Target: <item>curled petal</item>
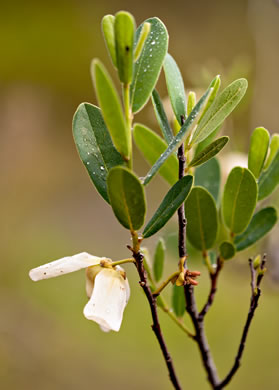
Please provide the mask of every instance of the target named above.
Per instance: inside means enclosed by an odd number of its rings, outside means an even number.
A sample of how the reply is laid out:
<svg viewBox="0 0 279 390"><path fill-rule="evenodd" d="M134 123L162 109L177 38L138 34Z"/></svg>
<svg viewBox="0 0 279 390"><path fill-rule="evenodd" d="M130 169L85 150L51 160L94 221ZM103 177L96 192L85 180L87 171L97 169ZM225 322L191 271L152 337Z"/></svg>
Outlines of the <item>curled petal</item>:
<svg viewBox="0 0 279 390"><path fill-rule="evenodd" d="M44 279L55 277L89 267L90 266L99 264L101 260L105 260L106 258L99 257L93 256L85 252L81 253L73 256L65 257L33 269L29 273L30 278L34 281L38 281Z"/></svg>
<svg viewBox="0 0 279 390"><path fill-rule="evenodd" d="M108 269L104 269L98 273L95 279L94 284L93 292L91 297L84 309L84 315L87 319L92 320L98 323L103 331L107 331L112 330L119 331L122 322L123 312L129 298L130 292L128 280L123 278L119 271L120 270Z"/></svg>

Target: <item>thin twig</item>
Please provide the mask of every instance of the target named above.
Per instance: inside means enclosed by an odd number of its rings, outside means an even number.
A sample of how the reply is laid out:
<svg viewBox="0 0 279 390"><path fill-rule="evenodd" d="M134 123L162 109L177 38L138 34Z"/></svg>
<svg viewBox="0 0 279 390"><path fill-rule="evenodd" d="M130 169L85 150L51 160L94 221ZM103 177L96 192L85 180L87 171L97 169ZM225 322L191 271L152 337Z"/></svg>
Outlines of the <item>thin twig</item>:
<svg viewBox="0 0 279 390"><path fill-rule="evenodd" d="M133 253L133 256L136 261L136 265L140 279L140 284L148 300L152 316L153 322L152 329L154 332L160 345L169 373L169 377L173 385L176 390L183 390L179 383L175 371L173 364L172 359L168 351L161 329L158 316L156 300L153 295L151 290L148 284L146 272L143 265L143 256L140 251Z"/></svg>
<svg viewBox="0 0 279 390"><path fill-rule="evenodd" d="M260 270L256 279L256 271L254 267L252 259L249 259L249 263L251 274L251 296L250 305L246 322L244 327L237 354L235 358L235 361L231 369L225 378L219 384L216 388L216 390L220 390L224 388L231 380L237 371L240 366L241 359L244 351L246 339L247 339L249 328L253 319L258 303L261 293L260 285L263 277L265 269L266 257L264 256L260 266Z"/></svg>
<svg viewBox="0 0 279 390"><path fill-rule="evenodd" d="M211 286L207 301L202 309L199 314L199 320L201 321L207 313L211 306L212 306L217 290L217 283L219 274L223 266L223 262L221 261L220 257L218 257L217 262L217 267L214 273L212 275L210 272Z"/></svg>

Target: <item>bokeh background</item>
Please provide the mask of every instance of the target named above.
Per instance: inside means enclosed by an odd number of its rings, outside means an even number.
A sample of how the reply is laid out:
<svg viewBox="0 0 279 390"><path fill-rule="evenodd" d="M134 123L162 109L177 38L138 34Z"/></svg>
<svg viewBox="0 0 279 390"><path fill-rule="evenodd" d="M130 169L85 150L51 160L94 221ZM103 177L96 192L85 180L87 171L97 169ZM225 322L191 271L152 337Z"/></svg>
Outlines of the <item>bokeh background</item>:
<svg viewBox="0 0 279 390"><path fill-rule="evenodd" d="M72 116L79 103L85 101L96 103L89 72L90 60L97 56L112 70L101 35L100 22L103 15L124 9L133 13L138 24L150 16L157 16L165 22L170 34L169 50L180 66L187 89L203 89L214 75L221 74L224 87L235 77L249 77L249 92L226 126L224 133L231 135L230 149L247 152L250 133L255 126L264 126L272 132L278 131L279 1L263 0L207 1L151 0L131 1L109 0L99 1L71 0L25 1L1 1L0 26L0 133L1 200L0 337L0 376L2 389L15 390L133 389L171 389L162 357L150 328L151 320L146 301L137 283L137 276L131 265L126 266L133 294L125 312L122 328L119 333L102 333L97 325L84 319L82 313L86 300L83 272L33 284L28 277L28 270L51 260L83 251L116 259L127 257L128 234L116 222L110 209L95 191L78 157L71 135ZM241 368L228 389L276 390L279 382L279 312L279 265L276 229L273 236L260 245L269 253L269 273L264 282L264 292L250 332ZM222 377L233 362L249 303L249 271L247 266L248 252L243 252L234 261L227 264L220 280L220 289L215 305L207 317L208 337ZM183 386L188 389L209 389L196 346L160 312L164 332ZM149 186L149 216L168 188L159 177ZM199 303L206 299L208 284L205 269L200 260L196 258L194 267L204 271L197 292ZM149 104L137 118L158 130ZM168 268L175 264L174 240L168 240ZM148 167L136 152L136 170L142 176ZM164 80L161 76L159 87L161 94L166 95ZM175 230L175 222L167 227L170 232ZM149 246L152 253L154 242L150 241ZM279 204L275 196L272 203Z"/></svg>

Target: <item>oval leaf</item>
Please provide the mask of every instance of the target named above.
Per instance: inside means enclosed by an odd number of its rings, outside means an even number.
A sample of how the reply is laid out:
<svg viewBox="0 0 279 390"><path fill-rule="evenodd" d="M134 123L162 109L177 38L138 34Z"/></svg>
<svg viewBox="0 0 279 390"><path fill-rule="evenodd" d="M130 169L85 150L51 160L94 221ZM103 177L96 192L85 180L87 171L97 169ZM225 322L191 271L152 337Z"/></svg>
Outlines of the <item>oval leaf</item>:
<svg viewBox="0 0 279 390"><path fill-rule="evenodd" d="M172 307L176 316L179 318L183 317L184 313L185 313L186 307L185 299L184 290L183 286L179 286L173 285L172 298Z"/></svg>
<svg viewBox="0 0 279 390"><path fill-rule="evenodd" d="M226 241L225 241L221 243L219 247L220 254L223 259L226 260L233 258L235 254L236 250L235 246L230 242Z"/></svg>
<svg viewBox="0 0 279 390"><path fill-rule="evenodd" d="M133 16L129 13L125 11L119 11L115 16L115 22L114 26L115 36L115 45L117 65L119 77L120 81L125 84L129 84L132 80L133 70L133 51L135 28L135 24Z"/></svg>
<svg viewBox="0 0 279 390"><path fill-rule="evenodd" d="M131 149L131 140L130 131L126 125L120 101L114 85L108 73L105 68L99 60L95 59L92 64L92 69L93 79L97 96L102 112L104 119L116 148L127 161L130 157Z"/></svg>
<svg viewBox="0 0 279 390"><path fill-rule="evenodd" d="M73 119L73 134L76 146L80 157L89 174L89 175L97 190L104 199L109 203L106 180L109 169L115 166L125 164L119 152L115 149L99 108L88 103L82 103L78 108Z"/></svg>
<svg viewBox="0 0 279 390"><path fill-rule="evenodd" d="M270 143L268 156L264 167L265 171L268 168L276 154L279 149L279 134L275 133L274 133L271 138L271 142Z"/></svg>
<svg viewBox="0 0 279 390"><path fill-rule="evenodd" d="M156 116L157 119L163 135L168 145L170 143L173 137L173 134L169 123L162 103L158 92L154 89L152 93L152 101Z"/></svg>
<svg viewBox="0 0 279 390"><path fill-rule="evenodd" d="M240 79L235 81L225 88L221 94L215 99L198 125L193 135L192 142L193 144L201 142L203 140L211 134L226 118L234 109L243 97L246 91L248 84L246 79Z"/></svg>
<svg viewBox="0 0 279 390"><path fill-rule="evenodd" d="M133 133L134 139L137 146L147 161L152 165L153 165L163 152L167 149L167 145L165 141L159 137L156 133L144 126L139 124L134 125ZM175 184L177 180L178 172L178 158L173 154L169 156L169 157L163 166L159 170L160 175L171 185Z"/></svg>
<svg viewBox="0 0 279 390"><path fill-rule="evenodd" d="M267 207L257 212L253 217L250 223L245 231L240 235L236 236L234 241L237 251L243 250L252 245L260 239L270 231L277 222L277 214L276 210L272 207Z"/></svg>
<svg viewBox="0 0 279 390"><path fill-rule="evenodd" d="M115 42L114 27L115 17L112 15L106 15L102 20L102 29L105 42L111 59L115 67L117 67L116 59Z"/></svg>
<svg viewBox="0 0 279 390"><path fill-rule="evenodd" d="M192 186L193 178L191 175L187 175L177 182L168 192L157 210L151 219L146 226L143 232L143 236L146 238L152 236L164 226L184 201L187 197L190 191Z"/></svg>
<svg viewBox="0 0 279 390"><path fill-rule="evenodd" d="M204 95L200 99L188 117L178 133L173 138L165 152L161 155L145 177L144 181L144 185L148 184L164 163L173 152L178 149L181 144L186 136L186 134L198 114L205 103L209 93L211 92L209 88Z"/></svg>
<svg viewBox="0 0 279 390"><path fill-rule="evenodd" d="M140 56L142 52L144 45L149 33L151 28L151 24L148 22L144 22L138 39L134 50L134 62L136 62Z"/></svg>
<svg viewBox="0 0 279 390"><path fill-rule="evenodd" d="M196 168L195 173L195 186L199 186L203 187L208 190L208 191L213 197L217 204L218 200L220 187L221 178L221 174L220 165L216 158L211 159L201 166Z"/></svg>
<svg viewBox="0 0 279 390"><path fill-rule="evenodd" d="M114 167L109 171L107 179L108 192L111 205L115 215L118 220L124 227L133 231L140 229L144 222L146 210L146 207L144 189L138 178L129 170L123 167Z"/></svg>
<svg viewBox="0 0 279 390"><path fill-rule="evenodd" d="M163 65L166 81L168 92L173 110L174 113L178 122L181 124L181 117L186 118L186 101L185 90L183 80L179 69L175 61L171 55L167 54L164 61L164 65Z"/></svg>
<svg viewBox="0 0 279 390"><path fill-rule="evenodd" d="M197 166L202 164L209 160L216 155L222 150L229 140L229 137L225 136L223 136L214 141L209 145L202 150L189 164L189 167Z"/></svg>
<svg viewBox="0 0 279 390"><path fill-rule="evenodd" d="M246 168L237 167L233 168L228 177L224 190L222 208L223 206L223 215L225 224L233 234L239 234L247 227L252 217L256 205L257 197L257 183L252 173Z"/></svg>
<svg viewBox="0 0 279 390"><path fill-rule="evenodd" d="M168 47L168 33L164 24L157 18L150 18L145 21L151 23L151 29L142 49L141 55L134 65L133 79L130 90L130 98L133 114L141 110L147 102L154 88L159 76L160 72ZM143 25L142 23L136 31L136 45L139 39Z"/></svg>
<svg viewBox="0 0 279 390"><path fill-rule="evenodd" d="M160 238L157 243L154 256L153 267L153 272L155 281L157 282L162 278L164 265L165 251L165 246L164 242L162 238Z"/></svg>
<svg viewBox="0 0 279 390"><path fill-rule="evenodd" d="M261 200L265 198L271 194L275 189L279 183L279 151L278 149L277 153L270 164L267 170L262 173L259 179L258 185L259 189L259 194L258 199Z"/></svg>
<svg viewBox="0 0 279 390"><path fill-rule="evenodd" d="M192 190L185 203L185 214L187 221L187 236L191 244L197 249L203 251L211 248L215 242L218 229L218 221L216 204L212 196L208 191L201 187L194 187Z"/></svg>
<svg viewBox="0 0 279 390"><path fill-rule="evenodd" d="M258 179L263 168L266 157L268 151L269 143L269 133L266 129L262 127L257 127L253 132L251 138L249 151L248 158L248 167L254 175Z"/></svg>

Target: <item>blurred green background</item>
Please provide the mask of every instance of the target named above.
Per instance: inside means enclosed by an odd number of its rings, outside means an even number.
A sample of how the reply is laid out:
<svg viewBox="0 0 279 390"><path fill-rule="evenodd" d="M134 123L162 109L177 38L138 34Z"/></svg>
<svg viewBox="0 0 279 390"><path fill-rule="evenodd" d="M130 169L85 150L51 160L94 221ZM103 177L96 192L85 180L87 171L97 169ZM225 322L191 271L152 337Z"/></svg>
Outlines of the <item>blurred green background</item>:
<svg viewBox="0 0 279 390"><path fill-rule="evenodd" d="M249 92L231 120L227 121L225 133L232 135L230 147L247 153L250 132L256 126L264 126L272 132L278 131L279 1L243 0L182 1L144 0L133 2L115 0L95 1L75 0L15 1L1 2L0 31L1 60L0 66L1 198L2 212L0 291L0 368L1 388L10 390L126 389L172 389L159 348L150 328L151 320L146 301L137 283L137 274L130 264L126 268L133 293L125 312L122 328L119 333L102 333L97 325L84 319L82 313L86 300L83 272L33 284L28 277L29 269L54 259L84 251L116 260L129 256L125 245L130 242L127 233L115 220L110 209L94 190L76 152L71 133L72 116L79 103L85 101L96 103L89 72L92 57L100 57L112 72L101 35L100 24L103 15L125 9L133 13L138 24L150 16L157 16L165 22L170 34L169 50L180 66L187 88L203 89L214 74L221 74L224 86L235 77L249 77ZM278 246L275 232L262 246L269 254L269 274L264 283L264 292L250 332L241 368L228 389L278 389L279 335L278 290L279 271ZM244 252L227 265L221 277L219 295L206 321L209 339L221 376L231 367L248 309L250 292L247 260L250 253ZM160 313L164 332L184 389L209 389L195 344L182 334L178 328ZM148 193L150 215L168 188L159 177L150 186ZM192 266L204 272L196 291L200 304L207 296L208 284L205 269L200 262ZM149 104L137 118L158 130ZM146 173L147 166L136 152L136 168L139 175ZM168 256L169 267L177 262L171 250ZM167 95L162 76L159 85L160 94ZM174 221L167 230L176 229Z"/></svg>

